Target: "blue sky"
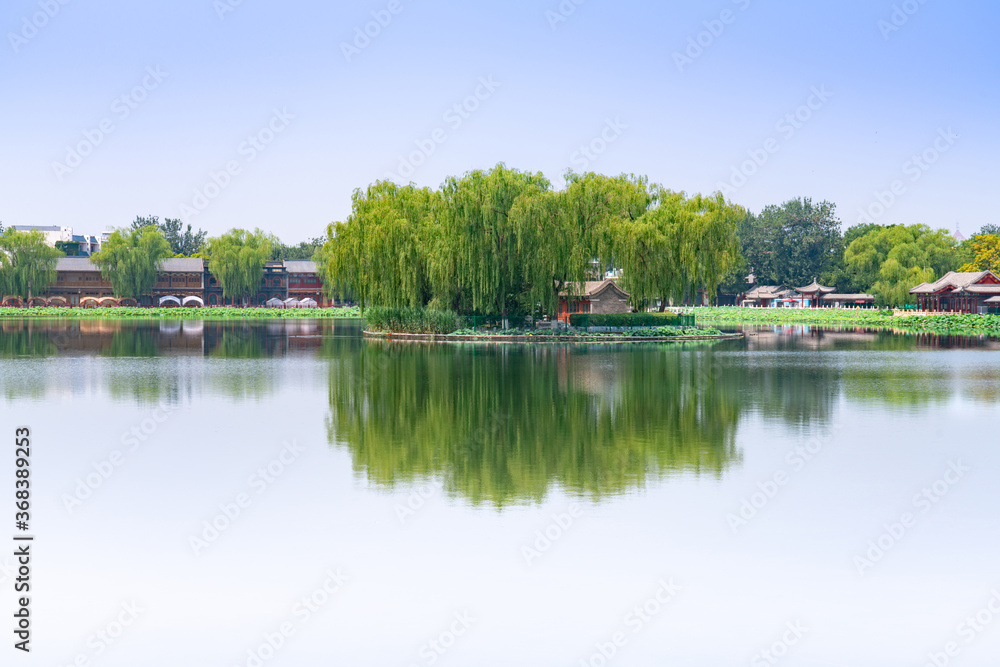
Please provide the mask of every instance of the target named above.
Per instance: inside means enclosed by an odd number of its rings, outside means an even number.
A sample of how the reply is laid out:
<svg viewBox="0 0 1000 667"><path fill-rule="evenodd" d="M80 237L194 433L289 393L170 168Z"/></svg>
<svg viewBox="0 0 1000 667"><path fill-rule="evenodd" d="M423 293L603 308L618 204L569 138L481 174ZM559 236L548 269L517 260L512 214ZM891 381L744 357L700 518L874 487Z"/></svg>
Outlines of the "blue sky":
<svg viewBox="0 0 1000 667"><path fill-rule="evenodd" d="M436 187L448 176L498 164L545 173L559 187L565 170L639 173L674 190L709 192L722 188L732 200L754 210L798 196L832 200L846 226L867 216L882 224L919 222L969 233L992 222L999 142L997 127L1000 7L984 1L906 0L648 2L589 0L443 2L400 0L330 3L313 0L181 0L137 3L120 0L7 0L0 9L0 140L0 221L11 224L69 224L80 234L127 224L140 213L181 218L216 235L232 227L262 227L290 243L321 234L327 223L347 217L352 190L384 177Z"/></svg>

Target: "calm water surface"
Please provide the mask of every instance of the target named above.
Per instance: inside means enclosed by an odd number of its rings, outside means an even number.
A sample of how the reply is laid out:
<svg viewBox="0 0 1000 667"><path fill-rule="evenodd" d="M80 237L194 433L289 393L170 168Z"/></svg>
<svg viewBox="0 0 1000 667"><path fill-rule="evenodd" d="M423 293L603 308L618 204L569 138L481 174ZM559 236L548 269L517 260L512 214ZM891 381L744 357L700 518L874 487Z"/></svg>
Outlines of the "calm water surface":
<svg viewBox="0 0 1000 667"><path fill-rule="evenodd" d="M26 424L34 430L35 648L24 664L161 665L706 665L751 664L871 666L923 664L951 648L949 664L972 666L1000 664L1000 446L1000 343L984 339L939 338L797 327L748 329L746 340L694 345L406 345L364 342L357 322L34 322L0 321L0 388L4 431ZM10 556L0 557L2 589L10 588ZM13 479L12 455L0 460L0 479Z"/></svg>

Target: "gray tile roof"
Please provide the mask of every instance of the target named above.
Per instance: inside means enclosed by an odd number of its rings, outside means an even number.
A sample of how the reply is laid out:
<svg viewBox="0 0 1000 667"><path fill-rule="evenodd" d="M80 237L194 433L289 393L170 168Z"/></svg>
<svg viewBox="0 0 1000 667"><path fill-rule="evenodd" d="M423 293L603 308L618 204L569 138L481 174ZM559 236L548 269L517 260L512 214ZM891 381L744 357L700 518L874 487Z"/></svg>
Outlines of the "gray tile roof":
<svg viewBox="0 0 1000 667"><path fill-rule="evenodd" d="M61 257L57 259L56 270L58 271L89 272L98 272L99 268L91 262L90 257Z"/></svg>
<svg viewBox="0 0 1000 667"><path fill-rule="evenodd" d="M317 271L316 263L309 260L284 260L284 267L288 273L316 273Z"/></svg>
<svg viewBox="0 0 1000 667"><path fill-rule="evenodd" d="M204 269L204 260L200 258L169 258L164 261L161 270L165 272L190 273L202 273Z"/></svg>

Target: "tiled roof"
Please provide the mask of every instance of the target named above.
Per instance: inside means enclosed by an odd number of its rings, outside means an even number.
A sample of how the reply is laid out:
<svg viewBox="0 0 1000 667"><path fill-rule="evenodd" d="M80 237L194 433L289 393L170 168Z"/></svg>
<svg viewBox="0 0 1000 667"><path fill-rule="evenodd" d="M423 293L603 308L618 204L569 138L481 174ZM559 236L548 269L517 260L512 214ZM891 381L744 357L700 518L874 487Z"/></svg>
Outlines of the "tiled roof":
<svg viewBox="0 0 1000 667"><path fill-rule="evenodd" d="M202 273L204 269L204 260L200 258L169 258L164 261L161 270L165 272L190 273Z"/></svg>
<svg viewBox="0 0 1000 667"><path fill-rule="evenodd" d="M98 272L99 268L91 262L90 257L61 257L57 259L56 270L58 271L89 272L87 271Z"/></svg>
<svg viewBox="0 0 1000 667"><path fill-rule="evenodd" d="M756 287L747 293L745 298L750 300L759 299L773 299L788 298L797 296L796 292L784 286L776 286L762 285Z"/></svg>
<svg viewBox="0 0 1000 667"><path fill-rule="evenodd" d="M316 273L317 269L315 262L308 260L284 260L284 267L288 273Z"/></svg>
<svg viewBox="0 0 1000 667"><path fill-rule="evenodd" d="M601 281L587 281L583 283L571 283L562 294L579 297L593 297L604 291L609 287L620 293L627 298L628 294L618 286L614 280L609 279Z"/></svg>
<svg viewBox="0 0 1000 667"><path fill-rule="evenodd" d="M992 273L988 271L980 272L949 272L933 283L923 283L910 290L910 294L932 294L948 287L961 289L972 285Z"/></svg>
<svg viewBox="0 0 1000 667"><path fill-rule="evenodd" d="M795 288L799 293L815 293L819 292L824 293L831 293L835 291L835 288L831 287L822 286L815 280L809 285L805 287Z"/></svg>

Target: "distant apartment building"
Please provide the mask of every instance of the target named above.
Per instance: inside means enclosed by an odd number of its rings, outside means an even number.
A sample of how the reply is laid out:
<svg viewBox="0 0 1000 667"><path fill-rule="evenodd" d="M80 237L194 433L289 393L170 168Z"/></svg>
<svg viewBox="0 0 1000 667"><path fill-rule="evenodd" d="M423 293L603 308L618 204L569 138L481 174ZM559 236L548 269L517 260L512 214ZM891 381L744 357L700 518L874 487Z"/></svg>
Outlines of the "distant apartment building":
<svg viewBox="0 0 1000 667"><path fill-rule="evenodd" d="M55 225L14 225L13 229L23 232L34 231L39 231L43 233L47 245L55 247L57 242L65 244L77 244L79 256L89 256L99 251L103 244L111 234L110 230L102 233L100 237L93 235L75 235L72 227Z"/></svg>

